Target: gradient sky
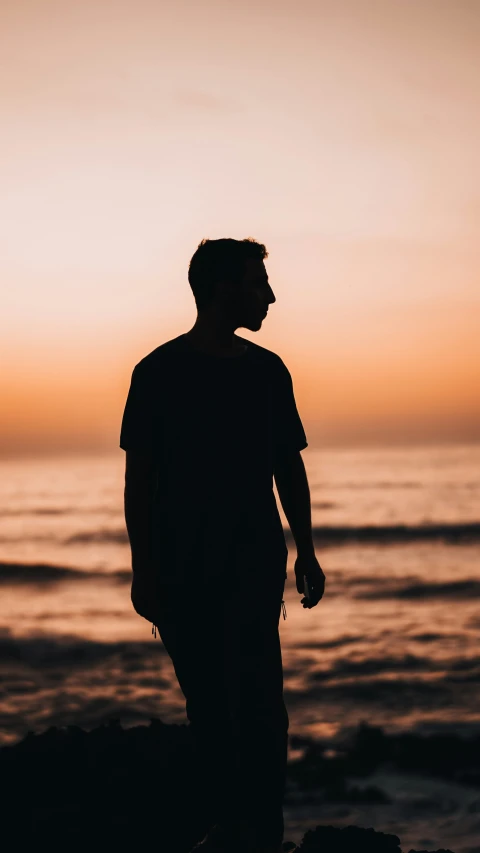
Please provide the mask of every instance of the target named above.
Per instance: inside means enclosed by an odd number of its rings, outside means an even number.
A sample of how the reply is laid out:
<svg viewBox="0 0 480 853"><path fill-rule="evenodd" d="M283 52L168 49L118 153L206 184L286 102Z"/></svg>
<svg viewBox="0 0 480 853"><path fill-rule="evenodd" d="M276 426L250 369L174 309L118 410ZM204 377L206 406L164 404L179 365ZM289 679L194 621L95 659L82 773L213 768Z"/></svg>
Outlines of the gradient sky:
<svg viewBox="0 0 480 853"><path fill-rule="evenodd" d="M467 441L480 439L480 168L480 3L475 0L260 0L242 3L169 0L3 0L0 11L2 133L0 138L1 398L0 446L4 454L118 446L120 420L133 365L151 349L192 326L196 312L187 279L188 262L201 237L252 236L268 245L267 271L278 300L260 333L239 332L282 355L292 373L299 407L311 445Z"/></svg>

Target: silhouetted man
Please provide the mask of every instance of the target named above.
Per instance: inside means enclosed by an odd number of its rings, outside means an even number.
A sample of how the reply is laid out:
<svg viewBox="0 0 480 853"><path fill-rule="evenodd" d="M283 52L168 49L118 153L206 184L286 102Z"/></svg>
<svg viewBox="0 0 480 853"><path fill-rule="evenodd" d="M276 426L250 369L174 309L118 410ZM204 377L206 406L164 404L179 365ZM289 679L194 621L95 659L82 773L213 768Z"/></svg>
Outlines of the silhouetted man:
<svg viewBox="0 0 480 853"><path fill-rule="evenodd" d="M199 312L191 330L159 346L135 366L122 423L120 446L126 451L125 517L132 551L132 601L136 611L156 626L176 671L210 796L215 825L197 849L203 853L276 853L282 849L288 718L283 698L283 676L278 627L286 574L287 548L273 489L273 477L298 550L295 568L297 591L304 594L304 574L310 583L309 597L302 598L303 607L314 607L323 596L325 577L316 558L312 537L309 487L300 451L308 445L296 407L290 373L278 355L235 334L239 326L258 332L274 298L264 263L266 247L250 239L203 240L190 261L188 277Z"/></svg>

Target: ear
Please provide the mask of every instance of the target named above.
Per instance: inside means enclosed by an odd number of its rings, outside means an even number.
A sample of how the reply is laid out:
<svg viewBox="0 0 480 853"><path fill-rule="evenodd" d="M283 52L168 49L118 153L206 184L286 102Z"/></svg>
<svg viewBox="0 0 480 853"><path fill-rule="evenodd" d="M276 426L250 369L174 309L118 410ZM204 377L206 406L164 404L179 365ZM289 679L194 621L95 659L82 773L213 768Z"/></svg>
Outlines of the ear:
<svg viewBox="0 0 480 853"><path fill-rule="evenodd" d="M221 299L230 298L233 292L234 288L234 282L230 279L220 279L216 284L216 288L215 292L217 296Z"/></svg>

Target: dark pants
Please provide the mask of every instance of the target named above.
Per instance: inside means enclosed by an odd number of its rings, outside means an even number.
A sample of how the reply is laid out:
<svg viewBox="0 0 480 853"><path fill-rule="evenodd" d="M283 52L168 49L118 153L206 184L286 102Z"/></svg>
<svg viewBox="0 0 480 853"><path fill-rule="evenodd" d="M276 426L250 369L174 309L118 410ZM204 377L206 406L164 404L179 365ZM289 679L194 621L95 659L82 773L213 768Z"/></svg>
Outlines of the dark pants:
<svg viewBox="0 0 480 853"><path fill-rule="evenodd" d="M163 643L172 660L179 683L186 699L186 711L194 737L217 822L236 830L243 826L262 843L276 845L283 840L283 803L287 754L288 717L283 698L283 673L278 626L285 579L285 567L280 565L280 571L263 573L254 577L244 574L240 582L232 575L229 581L221 585L208 583L188 588L188 593L166 586L160 597L157 625Z"/></svg>

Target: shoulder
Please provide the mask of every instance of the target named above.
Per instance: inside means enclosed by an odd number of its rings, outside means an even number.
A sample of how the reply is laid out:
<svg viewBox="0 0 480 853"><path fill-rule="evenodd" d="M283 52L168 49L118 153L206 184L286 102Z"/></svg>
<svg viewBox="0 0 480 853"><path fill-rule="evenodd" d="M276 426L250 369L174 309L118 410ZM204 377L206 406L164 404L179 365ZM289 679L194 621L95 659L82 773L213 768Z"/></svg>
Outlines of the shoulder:
<svg viewBox="0 0 480 853"><path fill-rule="evenodd" d="M251 355L259 362L266 366L266 368L271 370L272 373L283 375L286 373L288 374L288 369L280 356L276 353L249 340L237 336L243 343L247 344L251 351Z"/></svg>
<svg viewBox="0 0 480 853"><path fill-rule="evenodd" d="M158 372L167 369L180 358L183 351L183 341L181 335L160 345L142 358L135 366L133 372L136 377L143 379L154 375Z"/></svg>

